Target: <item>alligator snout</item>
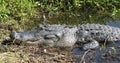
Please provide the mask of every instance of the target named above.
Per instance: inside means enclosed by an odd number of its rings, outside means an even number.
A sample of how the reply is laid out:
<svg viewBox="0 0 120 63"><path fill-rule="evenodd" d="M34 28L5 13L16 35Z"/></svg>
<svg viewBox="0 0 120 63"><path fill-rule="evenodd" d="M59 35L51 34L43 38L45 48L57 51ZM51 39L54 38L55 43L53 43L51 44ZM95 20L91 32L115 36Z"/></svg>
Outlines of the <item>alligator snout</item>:
<svg viewBox="0 0 120 63"><path fill-rule="evenodd" d="M10 38L13 39L17 39L23 41L25 41L23 39L25 38L19 33L13 32L10 34Z"/></svg>
<svg viewBox="0 0 120 63"><path fill-rule="evenodd" d="M12 32L10 35L11 40L12 39L16 39L21 41L25 41L33 38L34 35L30 34L28 34L21 32L20 33Z"/></svg>

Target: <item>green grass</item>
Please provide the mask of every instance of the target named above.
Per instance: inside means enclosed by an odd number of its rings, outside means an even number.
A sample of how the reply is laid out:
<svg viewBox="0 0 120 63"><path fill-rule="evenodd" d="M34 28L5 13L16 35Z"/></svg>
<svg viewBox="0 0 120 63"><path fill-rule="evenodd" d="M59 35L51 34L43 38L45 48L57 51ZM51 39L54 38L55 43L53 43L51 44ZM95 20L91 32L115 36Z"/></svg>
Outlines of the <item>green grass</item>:
<svg viewBox="0 0 120 63"><path fill-rule="evenodd" d="M37 2L36 2L33 0L1 0L0 3L0 19L1 23L0 24L2 23L7 26L10 25L14 24L15 27L18 28L21 26L25 25L26 22L30 21L30 17L31 18L36 16L36 12L37 12L35 8L37 6Z"/></svg>
<svg viewBox="0 0 120 63"><path fill-rule="evenodd" d="M43 14L45 14L49 20L50 17L55 17L56 15L60 16L64 16L64 15L68 17L65 17L69 19L70 15L72 17L77 16L81 16L80 21L87 21L87 20L91 21L95 21L98 19L102 19L106 17L108 18L112 18L110 17L118 14L119 16L120 12L120 6L119 8L120 3L119 0L1 0L0 3L0 25L1 23L4 24L6 26L11 25L15 25L13 26L17 29L28 29L35 26L43 21L42 18L41 20ZM98 15L97 19L96 16L96 15ZM120 17L118 16L117 16L118 18ZM101 21L101 20L97 20L99 21Z"/></svg>
<svg viewBox="0 0 120 63"><path fill-rule="evenodd" d="M119 1L117 0L48 0L50 1L46 0L40 0L39 2L39 6L47 11L52 13L53 12L61 12L59 11L63 12L67 11L71 13L71 14L75 14L76 15L82 13L80 12L85 12L93 14L92 13L94 14L98 12L99 11L106 11L110 12L114 14L116 14L116 12L120 12L119 9L120 9L119 6Z"/></svg>

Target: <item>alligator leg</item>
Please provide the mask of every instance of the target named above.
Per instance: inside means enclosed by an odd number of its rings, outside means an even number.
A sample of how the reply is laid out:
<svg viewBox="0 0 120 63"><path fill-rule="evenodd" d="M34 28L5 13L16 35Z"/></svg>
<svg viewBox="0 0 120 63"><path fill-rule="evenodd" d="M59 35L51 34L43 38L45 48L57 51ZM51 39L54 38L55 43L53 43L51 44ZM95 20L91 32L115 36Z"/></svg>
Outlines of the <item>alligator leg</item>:
<svg viewBox="0 0 120 63"><path fill-rule="evenodd" d="M94 49L98 47L99 47L99 42L95 40L92 40L92 41L83 45L83 49L86 50L90 49Z"/></svg>

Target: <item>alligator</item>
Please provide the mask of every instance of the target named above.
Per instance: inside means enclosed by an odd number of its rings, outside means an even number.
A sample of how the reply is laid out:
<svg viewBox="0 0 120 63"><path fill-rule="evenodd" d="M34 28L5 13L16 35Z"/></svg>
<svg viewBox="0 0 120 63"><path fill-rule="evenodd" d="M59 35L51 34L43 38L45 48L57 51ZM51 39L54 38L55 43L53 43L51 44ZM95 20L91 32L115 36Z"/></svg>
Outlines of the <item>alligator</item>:
<svg viewBox="0 0 120 63"><path fill-rule="evenodd" d="M108 25L94 24L85 24L77 26L67 25L59 25L55 24L51 25L49 24L45 24L47 25L41 25L31 30L22 32L12 32L10 35L11 39L16 39L21 41L25 41L26 43L33 44L37 44L48 45L54 47L68 47L72 46L77 43L78 44L84 43L83 48L84 50L89 49L93 49L99 47L99 42L107 42L105 41L109 42L118 41L120 40L120 28L114 27Z"/></svg>

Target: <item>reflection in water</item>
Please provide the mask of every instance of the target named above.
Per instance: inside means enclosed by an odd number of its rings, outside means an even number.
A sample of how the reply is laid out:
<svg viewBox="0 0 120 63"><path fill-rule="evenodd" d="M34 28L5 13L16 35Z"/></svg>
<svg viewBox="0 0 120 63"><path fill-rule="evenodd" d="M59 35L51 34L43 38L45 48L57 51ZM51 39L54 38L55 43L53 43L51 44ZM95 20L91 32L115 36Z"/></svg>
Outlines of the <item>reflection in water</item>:
<svg viewBox="0 0 120 63"><path fill-rule="evenodd" d="M120 28L120 21L117 21L113 22L108 22L107 25L118 27Z"/></svg>

